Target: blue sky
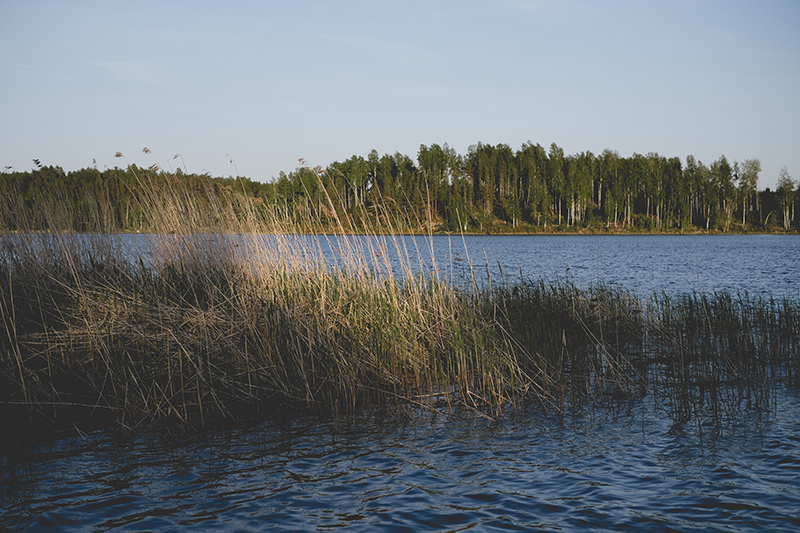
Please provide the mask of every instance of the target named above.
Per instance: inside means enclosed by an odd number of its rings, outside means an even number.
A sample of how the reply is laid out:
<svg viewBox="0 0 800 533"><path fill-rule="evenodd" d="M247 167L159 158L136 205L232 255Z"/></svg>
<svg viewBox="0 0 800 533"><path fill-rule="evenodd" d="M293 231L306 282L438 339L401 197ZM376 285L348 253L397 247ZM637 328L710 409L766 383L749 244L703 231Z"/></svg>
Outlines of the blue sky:
<svg viewBox="0 0 800 533"><path fill-rule="evenodd" d="M516 149L529 140L547 147L554 141L569 154L610 148L624 155L653 152L684 160L689 153L708 165L724 154L730 161L759 158L763 166L758 188L774 187L782 165L800 179L800 1L584 1L580 0L402 1L185 2L35 1L1 0L0 13L0 167L30 170L33 158L68 170L125 166L114 154L120 150L131 163L177 168L179 152L190 172L246 176L262 182L294 169L301 157L314 166L369 153L404 153L415 158L420 144L446 143L464 155L473 143L504 143Z"/></svg>

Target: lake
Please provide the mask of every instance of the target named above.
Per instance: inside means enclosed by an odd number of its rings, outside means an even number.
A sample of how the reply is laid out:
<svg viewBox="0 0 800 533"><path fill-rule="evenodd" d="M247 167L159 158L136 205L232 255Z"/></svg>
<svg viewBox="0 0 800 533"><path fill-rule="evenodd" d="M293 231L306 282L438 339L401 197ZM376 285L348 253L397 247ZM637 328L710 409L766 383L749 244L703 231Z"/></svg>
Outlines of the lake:
<svg viewBox="0 0 800 533"><path fill-rule="evenodd" d="M673 295L697 292L746 291L751 296L800 299L800 236L772 235L711 235L491 236L402 236L398 237L301 235L280 237L281 245L305 253L319 253L325 262L334 267L343 263L342 251L351 248L364 251L374 270L385 275L390 269L395 277L402 278L404 271L434 273L447 282L459 285L472 283L516 283L521 279L544 280L552 284L567 280L582 288L600 284L621 288L643 298L662 292ZM120 236L121 244L135 260L150 253L155 238L150 235L125 234ZM255 238L259 246L271 246L277 242L271 235ZM208 247L218 246L217 236L196 236ZM242 242L242 236L227 237Z"/></svg>
<svg viewBox="0 0 800 533"><path fill-rule="evenodd" d="M482 282L490 278L495 281L514 283L522 279L543 279L551 283L568 280L581 287L603 284L624 289L642 297L662 291L671 295L695 292L746 291L752 296L800 298L800 237L764 235L688 236L471 236L461 237L435 236L430 240L418 237L404 237L401 248L408 251L412 268L422 263L424 269L437 268L440 276L449 281L460 283L472 277L467 264L472 263L473 274Z"/></svg>
<svg viewBox="0 0 800 533"><path fill-rule="evenodd" d="M242 421L238 427L167 433L163 428L126 432L77 422L41 436L5 428L0 444L0 531L88 530L211 531L491 531L498 530L797 531L800 527L800 391L788 388L775 391L769 410L731 409L722 420L709 415L678 424L647 396L623 405L558 413L523 407L494 422L460 411L445 416L413 411L400 418L388 412L335 422L296 415ZM413 266L457 283L469 283L474 273L479 283L543 278L554 283L565 278L580 286L602 283L619 287L645 298L654 291L678 294L696 291L746 291L752 296L800 299L800 236L495 236L403 238L401 247L422 259ZM323 239L326 257L335 263L337 243ZM399 269L400 258L393 256L390 264Z"/></svg>

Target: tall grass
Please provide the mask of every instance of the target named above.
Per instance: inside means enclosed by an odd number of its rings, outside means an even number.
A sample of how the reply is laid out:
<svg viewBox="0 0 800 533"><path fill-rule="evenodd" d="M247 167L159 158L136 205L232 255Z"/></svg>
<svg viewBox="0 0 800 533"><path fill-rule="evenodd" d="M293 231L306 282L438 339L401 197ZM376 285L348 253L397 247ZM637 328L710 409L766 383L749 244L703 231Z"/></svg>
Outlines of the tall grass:
<svg viewBox="0 0 800 533"><path fill-rule="evenodd" d="M603 287L580 289L567 283L552 286L540 281L493 285L454 285L430 271L413 269L420 251L408 249L393 228L405 225L379 209L369 215L373 234L364 239L344 237L354 229L350 221L336 218L336 198L328 198L332 234L309 238L297 234L323 226L321 219L297 220L258 205L239 192L207 190L202 202L168 177L154 181L147 174L141 178L140 201L148 214L146 249L132 250L104 224L100 207L90 234L75 233L75 219L55 202L40 202L37 212L25 211L12 193L0 208L17 214L18 233L0 233L0 403L56 417L66 408L110 412L122 425L133 426L152 419L205 420L210 416L233 416L242 409L271 412L284 406L347 414L377 406L420 405L435 411L463 407L490 418L521 404L564 410L577 405L635 399L649 393L677 420L690 420L704 404L721 414L732 413L744 401L767 407L775 383L796 383L800 310L796 302L754 300L742 295L687 295L675 301L663 294L644 302L622 291ZM390 255L401 258L400 274L391 268ZM336 250L335 263L324 256L327 245Z"/></svg>

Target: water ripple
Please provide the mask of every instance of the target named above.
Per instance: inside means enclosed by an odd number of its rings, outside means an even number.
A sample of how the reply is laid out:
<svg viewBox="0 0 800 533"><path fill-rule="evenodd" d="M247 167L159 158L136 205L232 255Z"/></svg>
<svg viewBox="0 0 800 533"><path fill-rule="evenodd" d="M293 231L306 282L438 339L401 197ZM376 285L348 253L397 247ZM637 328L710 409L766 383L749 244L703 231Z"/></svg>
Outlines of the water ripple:
<svg viewBox="0 0 800 533"><path fill-rule="evenodd" d="M367 420L347 428L307 420L291 423L265 422L241 431L193 436L116 437L102 430L79 437L68 431L48 442L3 441L0 529L9 531L67 529L131 531L211 530L244 531L248 530L465 531L573 530L577 529L679 531L790 531L800 529L800 401L792 390L779 393L776 411L745 431L738 426L711 438L692 425L677 428L645 405L627 414L594 412L591 417L562 417L534 412L517 416L498 424L459 415L418 420L408 425Z"/></svg>

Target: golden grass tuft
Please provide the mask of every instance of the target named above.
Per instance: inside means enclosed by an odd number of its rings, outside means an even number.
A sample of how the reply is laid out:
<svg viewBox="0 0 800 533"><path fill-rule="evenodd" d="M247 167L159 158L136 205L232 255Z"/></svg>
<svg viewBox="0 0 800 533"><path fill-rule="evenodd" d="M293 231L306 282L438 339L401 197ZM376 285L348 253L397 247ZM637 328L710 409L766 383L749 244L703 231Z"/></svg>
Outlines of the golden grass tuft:
<svg viewBox="0 0 800 533"><path fill-rule="evenodd" d="M601 287L582 290L568 284L553 286L531 280L514 286L458 286L442 281L434 271L415 274L414 259L420 251L408 250L393 228L405 225L379 209L373 213L372 234L354 236L352 222L337 218L336 199L328 198L327 221L288 219L272 206L257 205L235 190L206 189L202 199L186 190L179 180L164 174L145 173L140 177L139 200L148 215L145 235L135 239L109 231L99 206L90 233L75 233L75 216L44 198L35 212L23 210L21 201L10 194L0 208L17 214L20 231L0 233L0 402L57 417L67 407L111 412L125 427L156 419L205 420L210 416L232 416L244 409L270 413L284 406L347 414L379 406L422 406L433 411L461 407L494 419L509 407L534 404L546 410L638 398L649 393L677 420L690 420L704 404L731 415L742 400L768 405L771 384L794 381L798 371L798 303L752 300L745 297L690 295L675 302L663 295L644 302L621 291ZM302 234L324 225L334 230L330 235ZM395 274L389 256L400 258L400 274Z"/></svg>

